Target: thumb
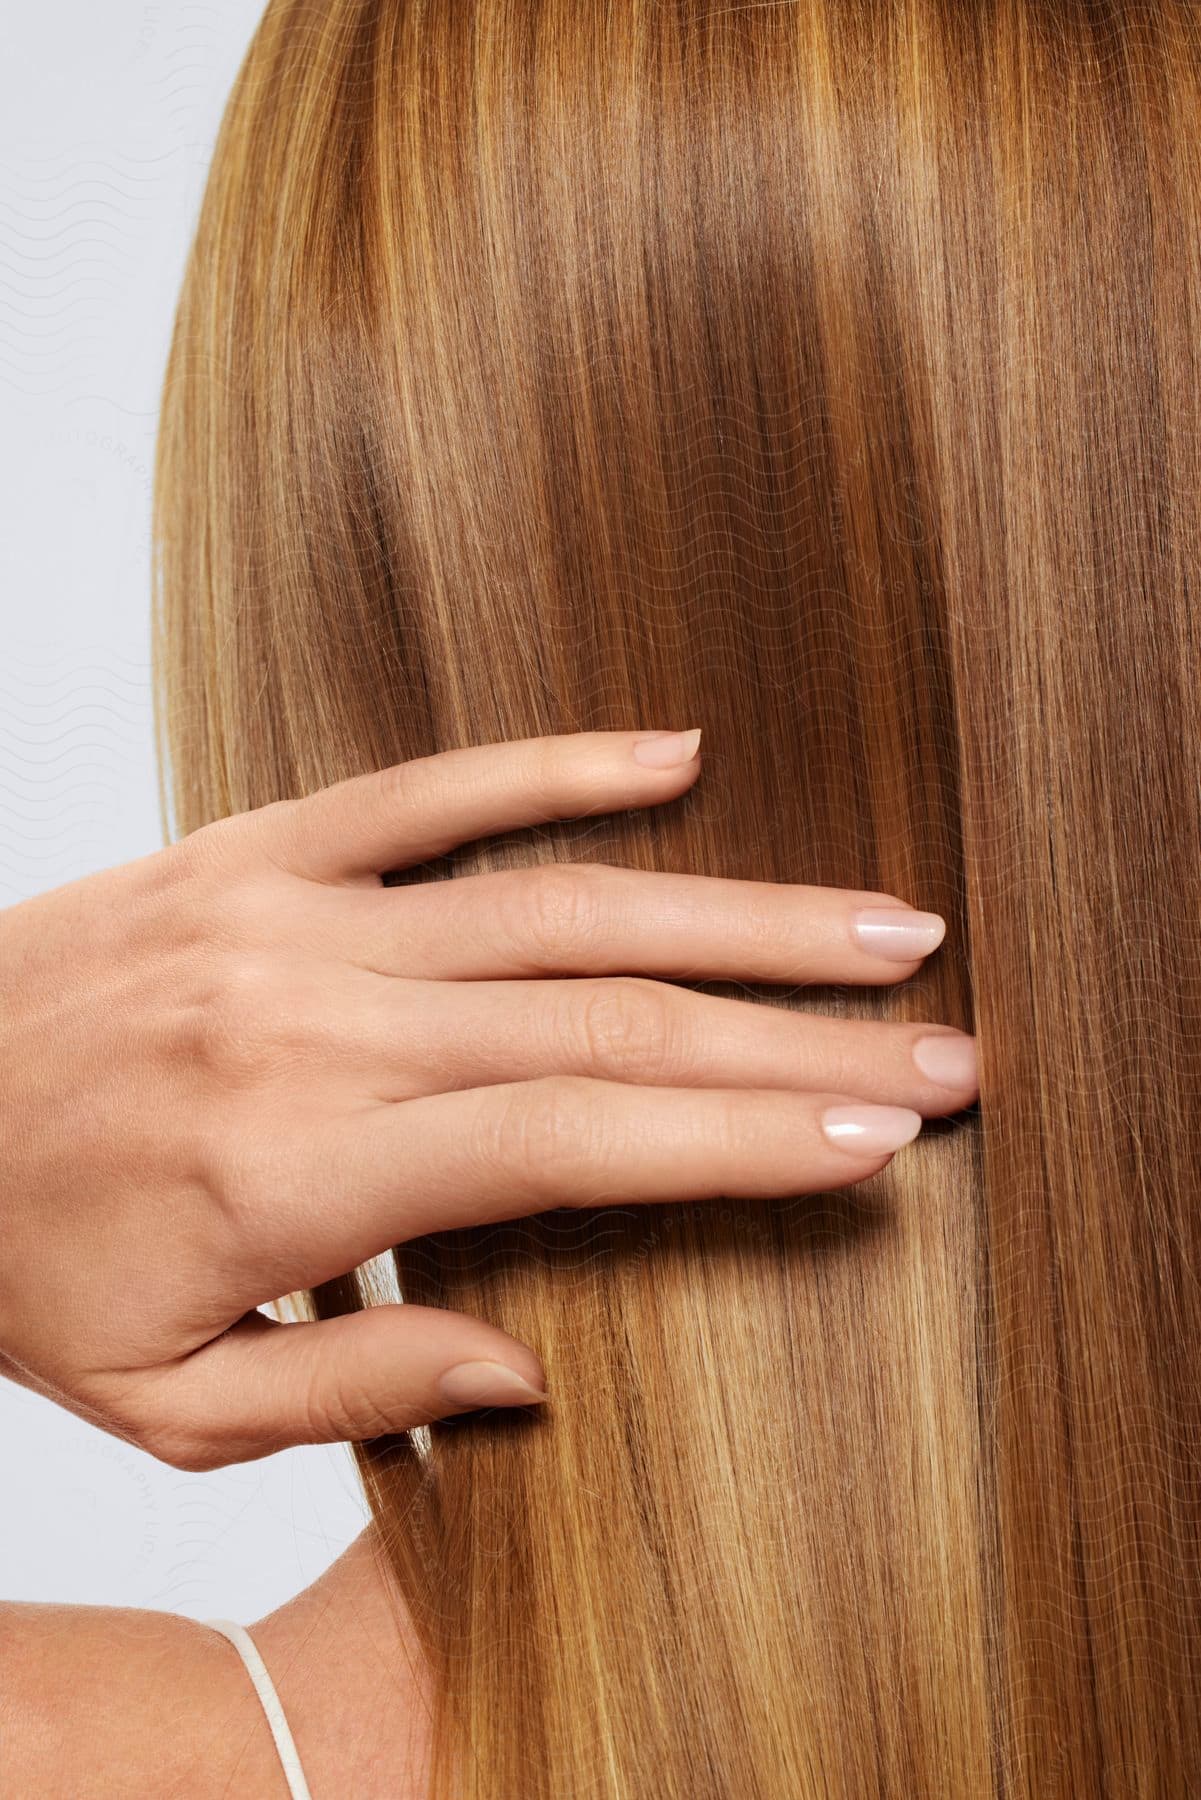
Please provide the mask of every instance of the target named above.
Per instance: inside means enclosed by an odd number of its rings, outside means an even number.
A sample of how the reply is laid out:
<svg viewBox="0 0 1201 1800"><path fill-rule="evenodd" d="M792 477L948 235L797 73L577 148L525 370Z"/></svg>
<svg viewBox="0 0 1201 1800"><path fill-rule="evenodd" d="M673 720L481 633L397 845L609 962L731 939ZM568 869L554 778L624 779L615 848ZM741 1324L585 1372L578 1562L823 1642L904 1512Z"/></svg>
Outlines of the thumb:
<svg viewBox="0 0 1201 1800"><path fill-rule="evenodd" d="M324 1321L284 1324L253 1311L174 1370L167 1391L171 1428L156 1435L155 1454L180 1468L209 1469L254 1459L297 1444L367 1440L477 1408L533 1405L547 1399L542 1366L532 1350L483 1321L440 1309L405 1303L382 1304Z"/></svg>

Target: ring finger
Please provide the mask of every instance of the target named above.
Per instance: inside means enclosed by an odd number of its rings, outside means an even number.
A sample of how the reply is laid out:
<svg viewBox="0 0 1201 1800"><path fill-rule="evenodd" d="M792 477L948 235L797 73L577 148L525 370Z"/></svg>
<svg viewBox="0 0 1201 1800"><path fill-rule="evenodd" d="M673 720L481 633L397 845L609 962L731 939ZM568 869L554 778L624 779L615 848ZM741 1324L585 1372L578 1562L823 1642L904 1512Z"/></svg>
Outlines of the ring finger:
<svg viewBox="0 0 1201 1800"><path fill-rule="evenodd" d="M424 983L385 981L372 984L342 1023L353 1034L347 1058L362 1057L374 1099L401 1100L435 1092L565 1073L646 1085L825 1089L913 1108L929 1117L969 1105L977 1093L975 1039L949 1026L840 1018L752 1001L693 993L664 982L634 976L531 981Z"/></svg>

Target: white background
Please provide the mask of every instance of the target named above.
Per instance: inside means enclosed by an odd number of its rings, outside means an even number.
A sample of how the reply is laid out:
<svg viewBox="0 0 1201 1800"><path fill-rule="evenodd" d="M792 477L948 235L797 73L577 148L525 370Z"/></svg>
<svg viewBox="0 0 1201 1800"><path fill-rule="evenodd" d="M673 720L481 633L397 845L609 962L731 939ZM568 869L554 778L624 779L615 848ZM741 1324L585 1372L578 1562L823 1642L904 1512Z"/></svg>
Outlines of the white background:
<svg viewBox="0 0 1201 1800"><path fill-rule="evenodd" d="M162 845L154 771L148 654L150 485L156 412L176 295L221 109L261 10L261 0L39 0L35 6L4 0L0 28L0 907ZM348 1450L307 1448L211 1475L177 1473L0 1378L0 1598L141 1606L252 1621L310 1582L358 1532L367 1515Z"/></svg>

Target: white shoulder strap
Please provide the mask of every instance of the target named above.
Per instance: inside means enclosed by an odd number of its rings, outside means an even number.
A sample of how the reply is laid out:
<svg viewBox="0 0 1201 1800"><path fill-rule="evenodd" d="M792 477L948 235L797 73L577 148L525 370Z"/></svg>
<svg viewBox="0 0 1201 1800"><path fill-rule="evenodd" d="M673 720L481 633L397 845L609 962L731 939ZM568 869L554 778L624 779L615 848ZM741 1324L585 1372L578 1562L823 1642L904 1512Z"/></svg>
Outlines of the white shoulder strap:
<svg viewBox="0 0 1201 1800"><path fill-rule="evenodd" d="M293 1800L312 1800L292 1735L280 1700L256 1645L244 1627L231 1620L211 1619L202 1622L226 1636L238 1650L250 1676L267 1719Z"/></svg>

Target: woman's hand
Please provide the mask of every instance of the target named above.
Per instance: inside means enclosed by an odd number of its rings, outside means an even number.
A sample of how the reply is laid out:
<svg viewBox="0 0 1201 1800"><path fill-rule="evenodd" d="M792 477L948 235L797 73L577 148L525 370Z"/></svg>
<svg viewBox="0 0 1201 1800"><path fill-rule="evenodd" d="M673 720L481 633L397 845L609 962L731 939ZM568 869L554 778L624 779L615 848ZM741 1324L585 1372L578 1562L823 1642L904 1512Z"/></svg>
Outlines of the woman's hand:
<svg viewBox="0 0 1201 1800"><path fill-rule="evenodd" d="M59 888L0 914L0 1082L4 1093L0 1206L0 1369L180 1468L210 1468L304 1442L367 1438L480 1405L526 1404L542 1396L542 1370L534 1352L483 1321L401 1304L318 1323L281 1324L254 1310L263 1302L334 1277L411 1236L571 1204L799 1194L853 1183L879 1170L928 1115L958 1110L976 1096L972 1038L942 1027L836 1020L694 993L644 976L880 984L906 978L942 937L942 922L880 894L560 864L387 888L379 872L417 864L471 840L529 824L662 802L683 793L697 776L696 735L611 732L490 745L420 759L208 826L160 852ZM914 1044L934 1038L947 1084L917 1066ZM649 740L665 766L639 761Z"/></svg>

